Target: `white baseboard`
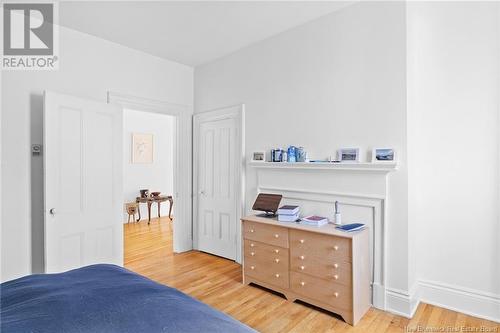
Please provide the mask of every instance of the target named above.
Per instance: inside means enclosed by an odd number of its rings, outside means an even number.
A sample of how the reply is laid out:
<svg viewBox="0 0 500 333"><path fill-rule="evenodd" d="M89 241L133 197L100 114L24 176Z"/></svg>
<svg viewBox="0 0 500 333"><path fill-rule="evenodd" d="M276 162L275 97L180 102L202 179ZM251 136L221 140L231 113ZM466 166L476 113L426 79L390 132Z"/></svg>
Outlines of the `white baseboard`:
<svg viewBox="0 0 500 333"><path fill-rule="evenodd" d="M457 286L454 286L438 282L423 280L419 280L420 301L426 303L441 307L491 321L500 322L500 295L490 294Z"/></svg>
<svg viewBox="0 0 500 333"><path fill-rule="evenodd" d="M500 322L500 295L491 294L438 282L425 280L419 280L409 292L392 288L386 288L385 292L386 300L386 306L385 310L407 318L412 318L420 302L426 303L480 318L496 322Z"/></svg>
<svg viewBox="0 0 500 333"><path fill-rule="evenodd" d="M414 315L420 301L418 284L415 284L410 290L409 292L392 288L386 288L386 311L408 318L412 318Z"/></svg>

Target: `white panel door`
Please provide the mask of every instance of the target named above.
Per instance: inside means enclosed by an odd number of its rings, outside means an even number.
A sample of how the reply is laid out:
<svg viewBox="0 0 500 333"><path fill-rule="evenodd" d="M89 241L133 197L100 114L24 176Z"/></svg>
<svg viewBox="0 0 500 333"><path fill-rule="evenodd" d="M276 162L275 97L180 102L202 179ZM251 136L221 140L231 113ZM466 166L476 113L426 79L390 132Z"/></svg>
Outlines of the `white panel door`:
<svg viewBox="0 0 500 333"><path fill-rule="evenodd" d="M238 235L240 214L241 186L241 143L240 114L234 111L239 111L242 107L224 109L195 115L195 134L196 174L197 198L197 242L199 250L234 260L237 256Z"/></svg>
<svg viewBox="0 0 500 333"><path fill-rule="evenodd" d="M122 110L116 106L51 92L44 92L44 158L45 204L45 272L59 272L95 263L111 263L123 265L122 184Z"/></svg>

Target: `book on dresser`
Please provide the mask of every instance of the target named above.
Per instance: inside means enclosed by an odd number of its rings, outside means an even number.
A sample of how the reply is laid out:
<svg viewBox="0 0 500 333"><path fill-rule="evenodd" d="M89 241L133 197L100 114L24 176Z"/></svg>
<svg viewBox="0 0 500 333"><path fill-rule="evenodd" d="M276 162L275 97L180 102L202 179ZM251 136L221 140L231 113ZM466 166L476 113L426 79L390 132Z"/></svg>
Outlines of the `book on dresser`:
<svg viewBox="0 0 500 333"><path fill-rule="evenodd" d="M289 205L285 205L281 207L277 210L278 216L278 221L283 222L294 222L298 220L299 218L300 208L299 206Z"/></svg>
<svg viewBox="0 0 500 333"><path fill-rule="evenodd" d="M278 209L277 214L282 215L296 215L299 213L300 209L300 207L299 206L291 205L284 205Z"/></svg>
<svg viewBox="0 0 500 333"><path fill-rule="evenodd" d="M371 306L371 279L369 257L369 234L367 228L353 232L345 232L338 230L330 223L320 228L296 223L283 224L274 219L251 216L242 218L243 283L248 284L253 283L281 293L290 301L299 300L341 315L348 324L355 325Z"/></svg>
<svg viewBox="0 0 500 333"><path fill-rule="evenodd" d="M352 224L341 225L336 227L336 228L345 232L352 232L360 230L364 228L365 226L364 224L360 223L350 223Z"/></svg>
<svg viewBox="0 0 500 333"><path fill-rule="evenodd" d="M284 215L282 214L278 215L278 221L283 222L294 222L298 220L299 218L299 213L292 215Z"/></svg>
<svg viewBox="0 0 500 333"><path fill-rule="evenodd" d="M312 216L308 216L301 219L301 223L306 225L317 226L322 226L328 223L329 222L327 218L325 217L318 216L314 215L310 215Z"/></svg>

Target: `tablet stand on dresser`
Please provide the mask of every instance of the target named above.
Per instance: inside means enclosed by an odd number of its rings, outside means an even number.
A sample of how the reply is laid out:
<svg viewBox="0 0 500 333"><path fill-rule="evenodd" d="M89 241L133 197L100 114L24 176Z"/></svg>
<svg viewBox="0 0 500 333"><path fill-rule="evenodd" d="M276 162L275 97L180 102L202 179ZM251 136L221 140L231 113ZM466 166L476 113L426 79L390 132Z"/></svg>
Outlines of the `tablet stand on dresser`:
<svg viewBox="0 0 500 333"><path fill-rule="evenodd" d="M285 223L272 219L254 216L242 218L243 248L243 284L254 283L281 293L290 301L300 300L341 315L348 324L355 325L371 306L369 250L369 233L367 229L351 233L338 231L330 224L321 227L309 226L293 223Z"/></svg>

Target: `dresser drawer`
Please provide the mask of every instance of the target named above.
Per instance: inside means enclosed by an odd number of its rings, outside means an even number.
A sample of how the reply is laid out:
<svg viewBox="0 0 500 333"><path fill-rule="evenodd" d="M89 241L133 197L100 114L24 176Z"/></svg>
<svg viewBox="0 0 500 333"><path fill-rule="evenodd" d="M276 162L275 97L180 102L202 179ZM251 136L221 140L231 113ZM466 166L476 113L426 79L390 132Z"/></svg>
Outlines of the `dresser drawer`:
<svg viewBox="0 0 500 333"><path fill-rule="evenodd" d="M352 289L344 285L310 276L302 273L297 273L292 271L290 277L290 286L292 291L305 297L313 299L341 309L348 310L352 309Z"/></svg>
<svg viewBox="0 0 500 333"><path fill-rule="evenodd" d="M293 251L292 255L303 255L315 257L330 261L347 262L351 262L351 239L316 233L297 230L290 230L290 246Z"/></svg>
<svg viewBox="0 0 500 333"><path fill-rule="evenodd" d="M274 226L261 223L256 223L244 221L243 228L243 234L245 239L252 240L260 242L271 245L278 246L284 248L288 248L288 228Z"/></svg>
<svg viewBox="0 0 500 333"><path fill-rule="evenodd" d="M351 263L340 261L333 259L326 259L308 255L299 249L292 248L290 258L290 269L295 272L308 274L327 280L339 283L348 286L352 286L352 280Z"/></svg>
<svg viewBox="0 0 500 333"><path fill-rule="evenodd" d="M244 262L244 274L260 281L274 285L284 289L289 288L289 271L288 260L282 260L278 257L269 257L259 256L257 253L255 256L245 253Z"/></svg>
<svg viewBox="0 0 500 333"><path fill-rule="evenodd" d="M252 259L253 258L263 258L272 262L286 264L288 269L289 258L288 249L266 244L259 242L251 240L244 240L244 257Z"/></svg>

